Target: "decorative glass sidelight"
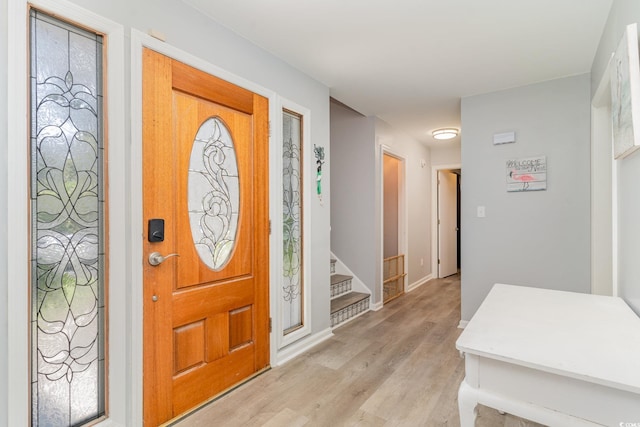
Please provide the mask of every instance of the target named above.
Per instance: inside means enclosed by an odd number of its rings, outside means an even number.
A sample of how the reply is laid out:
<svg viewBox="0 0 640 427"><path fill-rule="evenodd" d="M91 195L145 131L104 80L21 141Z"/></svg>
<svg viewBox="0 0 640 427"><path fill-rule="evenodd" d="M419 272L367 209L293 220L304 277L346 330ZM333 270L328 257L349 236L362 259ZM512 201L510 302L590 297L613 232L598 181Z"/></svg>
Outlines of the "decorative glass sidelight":
<svg viewBox="0 0 640 427"><path fill-rule="evenodd" d="M31 269L32 426L75 426L97 419L105 414L105 317L104 164L103 119L102 115L103 37L32 9L30 13L30 142L31 162L30 175L32 264Z"/></svg>
<svg viewBox="0 0 640 427"><path fill-rule="evenodd" d="M302 145L302 116L284 109L283 114L283 250L283 319L283 329L285 335L303 326L303 288L302 261L302 165L301 159Z"/></svg>
<svg viewBox="0 0 640 427"><path fill-rule="evenodd" d="M198 130L192 147L188 177L188 207L193 240L200 258L209 268L216 271L222 269L230 259L235 245L238 224L240 192L237 160L233 140L227 127L220 118L208 118Z"/></svg>

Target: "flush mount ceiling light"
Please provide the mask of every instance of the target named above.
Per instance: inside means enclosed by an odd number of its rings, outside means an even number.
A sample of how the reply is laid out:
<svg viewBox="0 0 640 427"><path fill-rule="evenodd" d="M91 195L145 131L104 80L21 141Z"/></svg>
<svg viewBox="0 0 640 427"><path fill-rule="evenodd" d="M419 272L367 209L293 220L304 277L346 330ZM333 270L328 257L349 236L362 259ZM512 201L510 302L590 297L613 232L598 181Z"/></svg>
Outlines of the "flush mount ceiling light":
<svg viewBox="0 0 640 427"><path fill-rule="evenodd" d="M451 139L457 136L459 132L459 130L454 128L443 128L441 129L433 130L432 135L434 139L443 140Z"/></svg>

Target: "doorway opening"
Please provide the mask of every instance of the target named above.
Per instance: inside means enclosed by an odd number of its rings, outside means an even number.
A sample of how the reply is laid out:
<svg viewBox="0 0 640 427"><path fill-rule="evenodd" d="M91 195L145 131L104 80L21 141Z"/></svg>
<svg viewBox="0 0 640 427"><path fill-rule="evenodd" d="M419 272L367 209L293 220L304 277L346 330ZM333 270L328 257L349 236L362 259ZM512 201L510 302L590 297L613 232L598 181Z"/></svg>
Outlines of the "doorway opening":
<svg viewBox="0 0 640 427"><path fill-rule="evenodd" d="M433 233L435 237L433 251L434 255L433 273L436 278L443 278L459 273L461 266L461 231L460 227L461 209L461 181L462 173L459 165L434 167L433 171L434 179L434 220Z"/></svg>
<svg viewBox="0 0 640 427"><path fill-rule="evenodd" d="M405 210L404 178L405 174L403 159L390 153L383 149L383 170L382 179L383 201L383 275L382 294L384 304L404 294L406 276L405 269L405 236L404 229L406 222L404 218Z"/></svg>

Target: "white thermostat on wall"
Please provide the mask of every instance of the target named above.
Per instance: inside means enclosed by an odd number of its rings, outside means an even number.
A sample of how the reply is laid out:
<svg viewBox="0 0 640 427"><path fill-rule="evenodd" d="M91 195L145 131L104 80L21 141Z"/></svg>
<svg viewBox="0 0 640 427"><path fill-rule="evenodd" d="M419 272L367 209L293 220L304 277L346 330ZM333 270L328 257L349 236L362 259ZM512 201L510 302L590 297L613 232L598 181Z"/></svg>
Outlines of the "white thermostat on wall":
<svg viewBox="0 0 640 427"><path fill-rule="evenodd" d="M515 142L515 132L507 132L503 133L493 134L493 144L495 145L506 144Z"/></svg>

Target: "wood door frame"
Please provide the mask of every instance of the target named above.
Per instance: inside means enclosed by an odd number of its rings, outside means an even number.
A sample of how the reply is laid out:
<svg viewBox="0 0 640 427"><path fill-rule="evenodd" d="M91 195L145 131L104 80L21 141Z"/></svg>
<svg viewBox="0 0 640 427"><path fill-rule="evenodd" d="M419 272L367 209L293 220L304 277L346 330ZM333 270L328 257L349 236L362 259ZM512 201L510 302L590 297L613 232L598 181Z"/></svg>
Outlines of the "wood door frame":
<svg viewBox="0 0 640 427"><path fill-rule="evenodd" d="M432 168L432 189L431 193L432 197L432 230L431 234L432 248L432 274L434 278L438 278L439 274L438 263L439 254L438 239L438 172L444 170L462 169L461 163L454 163L456 164L433 165ZM457 249L461 251L461 248Z"/></svg>
<svg viewBox="0 0 640 427"><path fill-rule="evenodd" d="M144 48L148 48L267 98L269 102L269 115L271 127L281 125L281 118L277 114L280 104L276 93L251 82L198 57L152 37L135 29L131 29L131 129L130 202L131 236L143 236L142 162L143 158L142 142L142 53ZM132 283L130 289L131 318L129 322L131 329L131 406L131 420L143 420L143 298L142 294L143 278L143 247L141 238L131 238L130 245L132 261L131 270ZM270 132L269 142L270 170L270 181L275 172L272 164L276 145ZM270 202L270 218L282 213L282 207ZM272 361L275 344L271 333L269 340L271 345L271 357ZM273 267L270 271L270 284L275 283ZM274 239L270 239L269 247L272 253ZM270 303L269 311L273 314L273 308Z"/></svg>
<svg viewBox="0 0 640 427"><path fill-rule="evenodd" d="M384 258L383 240L384 234L384 154L399 160L398 201L398 252L404 255L404 272L407 273L409 256L408 249L408 218L406 178L407 160L405 156L384 143L380 143L379 164L380 177L379 196L379 230L378 267L380 280L376 287L376 299L374 303L377 310L383 306ZM404 286L404 290L407 291L407 284L405 280Z"/></svg>

